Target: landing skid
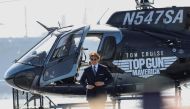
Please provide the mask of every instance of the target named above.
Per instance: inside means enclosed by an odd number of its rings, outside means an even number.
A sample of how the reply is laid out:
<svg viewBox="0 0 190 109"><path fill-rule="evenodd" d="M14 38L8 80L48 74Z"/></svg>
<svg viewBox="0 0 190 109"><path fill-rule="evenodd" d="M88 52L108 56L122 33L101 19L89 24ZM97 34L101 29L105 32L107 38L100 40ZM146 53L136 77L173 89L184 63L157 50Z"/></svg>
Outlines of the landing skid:
<svg viewBox="0 0 190 109"><path fill-rule="evenodd" d="M69 103L59 104L55 104L50 98L46 96L44 97L40 95L34 95L30 93L16 90L17 89L12 89L13 95L13 109L59 109L57 108L66 109L71 109L75 107L79 107L80 108L85 107L89 107L88 103L87 102L83 103ZM112 107L112 109L121 109L121 101L124 100L138 100L142 99L142 97L138 97L134 96L127 97L115 96L114 98L113 96L110 102L106 102L106 107Z"/></svg>
<svg viewBox="0 0 190 109"><path fill-rule="evenodd" d="M46 109L43 107L49 107L53 105L55 105L48 97L44 97L40 95L32 94L27 92L16 90L18 89L12 89L13 101L13 109ZM48 106L44 106L46 105L48 104ZM43 101L47 100L46 101L46 102Z"/></svg>
<svg viewBox="0 0 190 109"><path fill-rule="evenodd" d="M46 96L36 95L26 92L19 91L15 89L12 89L13 95L13 109L59 109L70 109L78 107L80 108L89 106L87 102L83 103L71 103L59 104L55 104L50 98ZM106 103L106 107L112 107L112 109L121 109L121 101L126 100L130 101L133 100L141 100L143 101L142 106L143 109L162 109L162 104L161 97L159 92L156 92L152 93L143 93L142 95L128 96L116 96L112 97L111 101ZM176 85L175 92L175 96L163 96L170 99L174 99L175 97L175 101L176 107L180 107L181 105L181 87L178 85ZM127 108L126 106L125 108Z"/></svg>

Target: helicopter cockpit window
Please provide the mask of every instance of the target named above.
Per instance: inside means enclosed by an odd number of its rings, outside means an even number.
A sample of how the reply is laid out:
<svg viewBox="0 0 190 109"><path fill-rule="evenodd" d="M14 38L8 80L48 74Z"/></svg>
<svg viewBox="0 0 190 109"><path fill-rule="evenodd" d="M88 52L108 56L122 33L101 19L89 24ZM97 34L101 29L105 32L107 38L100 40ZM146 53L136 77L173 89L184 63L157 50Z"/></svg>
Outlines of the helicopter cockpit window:
<svg viewBox="0 0 190 109"><path fill-rule="evenodd" d="M53 55L53 59L58 59L56 58L62 57L68 54L68 48L66 44L67 41L65 40L68 39L70 35L66 35L68 36L63 37L59 42L57 46Z"/></svg>
<svg viewBox="0 0 190 109"><path fill-rule="evenodd" d="M103 41L102 46L101 46L99 51L98 52L101 56L102 61L103 60L112 59L116 48L116 41L114 37L110 36L106 37L105 37Z"/></svg>
<svg viewBox="0 0 190 109"><path fill-rule="evenodd" d="M33 65L38 66L44 65L42 64L44 63L47 56L54 43L57 38L58 37L53 34L50 34L50 35L46 37L41 41L32 49L17 61L18 62L25 64Z"/></svg>
<svg viewBox="0 0 190 109"><path fill-rule="evenodd" d="M77 48L78 48L80 39L81 39L82 31L81 29L80 31L78 31L74 33L72 33L62 37L57 45L55 51L54 49L53 58L52 56L51 61L65 56L70 55L76 52Z"/></svg>

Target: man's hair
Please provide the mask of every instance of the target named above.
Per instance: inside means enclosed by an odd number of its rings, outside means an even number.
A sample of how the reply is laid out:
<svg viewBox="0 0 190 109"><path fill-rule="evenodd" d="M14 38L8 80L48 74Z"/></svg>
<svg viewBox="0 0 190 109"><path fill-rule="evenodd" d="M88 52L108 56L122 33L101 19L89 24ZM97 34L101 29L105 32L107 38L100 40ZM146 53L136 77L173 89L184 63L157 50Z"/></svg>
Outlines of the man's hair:
<svg viewBox="0 0 190 109"><path fill-rule="evenodd" d="M89 56L90 57L94 56L98 58L99 59L100 59L100 55L96 52L94 52L94 51L90 53Z"/></svg>

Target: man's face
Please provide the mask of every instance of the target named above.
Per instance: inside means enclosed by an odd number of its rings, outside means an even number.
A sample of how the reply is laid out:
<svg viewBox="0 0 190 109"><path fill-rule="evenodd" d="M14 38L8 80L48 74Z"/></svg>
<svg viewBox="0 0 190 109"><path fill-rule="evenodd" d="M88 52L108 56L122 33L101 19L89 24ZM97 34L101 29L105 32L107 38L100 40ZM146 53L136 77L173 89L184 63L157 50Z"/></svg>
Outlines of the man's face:
<svg viewBox="0 0 190 109"><path fill-rule="evenodd" d="M91 64L94 65L98 63L99 61L99 59L95 56L91 56L90 59Z"/></svg>

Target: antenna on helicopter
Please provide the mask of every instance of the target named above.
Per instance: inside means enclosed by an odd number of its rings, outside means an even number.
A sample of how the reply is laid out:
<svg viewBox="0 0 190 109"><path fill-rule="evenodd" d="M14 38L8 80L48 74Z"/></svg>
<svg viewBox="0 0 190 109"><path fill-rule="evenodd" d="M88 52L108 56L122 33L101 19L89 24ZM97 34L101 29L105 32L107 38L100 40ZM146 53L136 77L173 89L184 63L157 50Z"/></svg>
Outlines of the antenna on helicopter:
<svg viewBox="0 0 190 109"><path fill-rule="evenodd" d="M103 14L100 18L97 23L99 25L101 20L108 11L110 9L108 8Z"/></svg>
<svg viewBox="0 0 190 109"><path fill-rule="evenodd" d="M61 28L61 25L59 21L58 22L59 28Z"/></svg>
<svg viewBox="0 0 190 109"><path fill-rule="evenodd" d="M135 0L135 1L137 5L136 4L136 9L148 9L155 8L151 5L154 4L154 0L151 1L151 2L148 0Z"/></svg>

